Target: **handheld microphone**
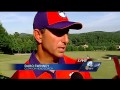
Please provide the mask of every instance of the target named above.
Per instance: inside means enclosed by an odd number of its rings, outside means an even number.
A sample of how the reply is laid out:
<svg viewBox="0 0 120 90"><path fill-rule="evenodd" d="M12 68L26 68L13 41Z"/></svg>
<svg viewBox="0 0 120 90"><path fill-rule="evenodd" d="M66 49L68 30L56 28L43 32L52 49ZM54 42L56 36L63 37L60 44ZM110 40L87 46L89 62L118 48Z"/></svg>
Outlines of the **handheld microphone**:
<svg viewBox="0 0 120 90"><path fill-rule="evenodd" d="M83 79L83 77L79 72L76 72L72 73L70 80L71 79Z"/></svg>

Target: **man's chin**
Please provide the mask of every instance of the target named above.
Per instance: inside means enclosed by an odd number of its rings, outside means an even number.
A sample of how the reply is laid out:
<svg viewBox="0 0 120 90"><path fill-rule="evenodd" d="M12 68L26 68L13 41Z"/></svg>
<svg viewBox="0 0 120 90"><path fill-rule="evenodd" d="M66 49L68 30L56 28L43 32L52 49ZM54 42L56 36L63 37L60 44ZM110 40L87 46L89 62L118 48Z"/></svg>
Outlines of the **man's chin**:
<svg viewBox="0 0 120 90"><path fill-rule="evenodd" d="M60 53L57 55L59 58L64 56L64 53Z"/></svg>

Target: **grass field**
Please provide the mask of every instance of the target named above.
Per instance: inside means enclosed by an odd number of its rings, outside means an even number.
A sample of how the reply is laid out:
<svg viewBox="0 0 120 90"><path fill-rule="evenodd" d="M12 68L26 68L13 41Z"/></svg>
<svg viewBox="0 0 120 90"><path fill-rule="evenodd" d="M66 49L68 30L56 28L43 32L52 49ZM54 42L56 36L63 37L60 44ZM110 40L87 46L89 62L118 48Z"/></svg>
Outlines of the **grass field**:
<svg viewBox="0 0 120 90"><path fill-rule="evenodd" d="M93 78L96 79L110 79L117 74L116 71L113 60L110 60L109 57L111 57L115 55L117 55L120 60L120 51L75 51L73 52L65 52L66 55L70 57L75 59L78 58L86 58L88 56L94 59L95 62L102 62L101 66L100 67L97 72L90 72ZM0 54L0 74L10 77L12 76L15 71L16 70L11 70L10 65L13 64L19 63L23 63L29 59L30 55L31 54L26 55L28 54L24 55L12 55Z"/></svg>

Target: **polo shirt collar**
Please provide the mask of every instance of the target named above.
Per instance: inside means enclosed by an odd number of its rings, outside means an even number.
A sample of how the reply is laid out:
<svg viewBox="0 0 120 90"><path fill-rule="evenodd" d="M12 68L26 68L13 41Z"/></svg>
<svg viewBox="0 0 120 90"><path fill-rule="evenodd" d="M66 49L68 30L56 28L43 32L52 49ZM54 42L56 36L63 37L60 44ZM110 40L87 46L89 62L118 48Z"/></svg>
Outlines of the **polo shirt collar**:
<svg viewBox="0 0 120 90"><path fill-rule="evenodd" d="M35 56L36 52L34 50L31 55L29 60L30 64L40 64L40 63ZM36 76L37 77L43 73L46 72L51 72L47 70L33 70ZM60 59L59 57L59 61L58 64L65 64L64 58L62 56Z"/></svg>

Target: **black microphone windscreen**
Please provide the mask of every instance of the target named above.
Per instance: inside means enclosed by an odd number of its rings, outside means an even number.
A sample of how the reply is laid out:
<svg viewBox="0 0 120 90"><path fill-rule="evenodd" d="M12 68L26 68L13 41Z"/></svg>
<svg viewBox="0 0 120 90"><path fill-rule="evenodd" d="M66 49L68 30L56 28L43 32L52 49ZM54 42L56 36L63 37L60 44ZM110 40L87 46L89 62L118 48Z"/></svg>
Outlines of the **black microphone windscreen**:
<svg viewBox="0 0 120 90"><path fill-rule="evenodd" d="M83 79L83 77L79 72L75 72L71 75L71 79Z"/></svg>

